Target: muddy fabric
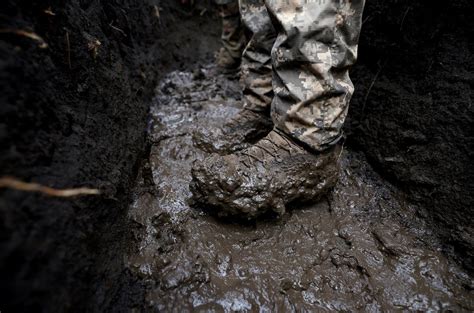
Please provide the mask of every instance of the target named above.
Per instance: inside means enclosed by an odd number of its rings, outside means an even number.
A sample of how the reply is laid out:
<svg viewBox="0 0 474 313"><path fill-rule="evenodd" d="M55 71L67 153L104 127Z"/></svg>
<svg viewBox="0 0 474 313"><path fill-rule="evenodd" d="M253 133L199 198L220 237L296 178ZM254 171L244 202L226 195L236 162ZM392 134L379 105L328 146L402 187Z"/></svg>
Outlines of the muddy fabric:
<svg viewBox="0 0 474 313"><path fill-rule="evenodd" d="M222 32L221 39L224 49L218 53L218 62L220 66L227 67L231 67L239 64L241 57L243 51L246 43L244 31L240 17L238 1L234 0L230 1L226 0L220 0L215 2L219 5L219 9L222 20Z"/></svg>
<svg viewBox="0 0 474 313"><path fill-rule="evenodd" d="M271 103L273 97L272 80L271 50L276 38L276 34L263 0L242 0L240 3L240 9L243 23L251 35L248 45L246 47L242 57L241 74L241 83L243 88L244 100L244 107L254 111L262 111L269 112Z"/></svg>
<svg viewBox="0 0 474 313"><path fill-rule="evenodd" d="M348 71L357 59L357 50L364 0L316 1L291 1L267 0L266 4L269 12L277 23L279 33L272 51L272 59L274 71L274 97L272 105L272 117L276 126L291 136L317 150L321 150L338 141L342 135L342 129L348 110L348 105L354 89Z"/></svg>
<svg viewBox="0 0 474 313"><path fill-rule="evenodd" d="M254 36L244 52L242 77L247 106L251 109L260 109L268 106L271 95L269 90L270 82L270 58L273 66L273 88L272 117L276 127L297 140L316 150L323 150L338 141L342 135L342 128L347 114L349 102L354 89L348 73L349 68L356 61L358 40L361 27L361 19L365 0L349 1L345 0L337 1L313 0L309 1L251 0L240 0L242 17L246 26L253 31ZM278 29L278 35L274 43L275 34L274 29Z"/></svg>

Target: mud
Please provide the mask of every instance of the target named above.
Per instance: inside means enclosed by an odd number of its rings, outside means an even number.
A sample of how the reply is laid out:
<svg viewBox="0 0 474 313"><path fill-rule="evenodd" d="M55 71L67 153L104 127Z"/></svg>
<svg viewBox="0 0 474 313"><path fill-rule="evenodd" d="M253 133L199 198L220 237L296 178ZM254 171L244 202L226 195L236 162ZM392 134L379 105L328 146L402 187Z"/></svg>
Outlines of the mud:
<svg viewBox="0 0 474 313"><path fill-rule="evenodd" d="M196 72L171 72L160 84L156 101L151 110L150 136L153 142L148 166L141 176L129 217L134 225L133 232L136 242L125 260L134 275L145 283L146 295L143 303L136 309L168 312L199 311L228 312L237 311L286 312L315 311L364 311L377 312L397 309L429 311L448 310L469 312L474 309L472 290L473 282L467 273L441 253L441 245L425 221L426 211L406 200L405 195L376 174L362 154L346 148L341 157L342 169L339 182L327 198L307 206L296 207L278 219L259 220L244 225L224 222L209 215L203 210L188 207L192 161L204 159L207 153L195 147L192 134L200 127L217 127L238 112L239 95L237 83L223 76L207 77L208 66Z"/></svg>

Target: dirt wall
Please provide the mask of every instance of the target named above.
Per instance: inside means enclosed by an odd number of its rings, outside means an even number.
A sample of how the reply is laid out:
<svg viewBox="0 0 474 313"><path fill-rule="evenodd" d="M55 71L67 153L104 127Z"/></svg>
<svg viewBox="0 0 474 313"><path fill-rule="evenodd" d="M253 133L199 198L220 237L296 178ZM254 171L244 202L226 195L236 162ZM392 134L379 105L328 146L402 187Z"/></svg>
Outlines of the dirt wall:
<svg viewBox="0 0 474 313"><path fill-rule="evenodd" d="M117 257L125 234L119 222L124 217L130 187L145 140L146 118L148 103L156 81L159 50L152 35L161 29L155 7L159 1L72 1L8 1L2 4L0 20L0 116L0 174L59 188L86 186L103 189L104 196L60 200L34 194L4 190L0 191L1 248L0 257L2 283L1 300L2 311L11 308L26 312L80 310L85 305L95 303L99 306L109 303L119 280L124 287L130 285ZM34 33L43 39L23 36L18 30Z"/></svg>
<svg viewBox="0 0 474 313"><path fill-rule="evenodd" d="M356 89L351 109L348 127L351 143L363 150L380 171L410 195L411 199L428 209L433 229L445 243L445 252L455 257L472 271L474 244L472 224L474 188L473 152L473 132L474 108L472 104L474 76L473 72L474 64L473 53L474 23L472 17L474 6L471 1L434 2L424 1L375 0L367 2L360 47L360 59L352 74Z"/></svg>
<svg viewBox="0 0 474 313"><path fill-rule="evenodd" d="M219 36L216 14L210 9L208 1L198 1L193 10L180 6L178 1L138 0L99 1L87 0L51 1L8 1L1 7L0 27L0 176L8 175L58 188L86 186L102 189L103 196L62 200L10 190L0 190L0 274L2 279L0 309L30 312L71 311L116 311L141 300L141 284L130 277L123 262L123 253L131 239L126 217L131 188L146 147L147 112L159 76L172 69L193 66L197 57L212 57L217 40L207 43L206 36Z"/></svg>
<svg viewBox="0 0 474 313"><path fill-rule="evenodd" d="M121 259L129 229L124 224L130 188L145 144L146 114L157 76L172 68L192 66L198 54L206 53L218 34L217 23L200 10L191 15L169 1L148 0L82 1L7 1L1 8L0 28L0 175L11 175L60 188L85 185L105 190L105 196L62 200L7 190L0 190L0 274L2 278L0 310L13 308L17 311L82 311L91 307L98 311L116 310L141 302L141 283L129 277ZM472 4L467 0L437 5L430 1L368 0L360 49L360 61L352 75L356 88L347 130L350 144L364 152L383 174L407 192L412 200L429 209L433 228L444 240L447 253L472 270L472 166L472 90L473 76L472 43L468 39L473 37ZM12 30L25 30L39 35L44 41L19 34Z"/></svg>

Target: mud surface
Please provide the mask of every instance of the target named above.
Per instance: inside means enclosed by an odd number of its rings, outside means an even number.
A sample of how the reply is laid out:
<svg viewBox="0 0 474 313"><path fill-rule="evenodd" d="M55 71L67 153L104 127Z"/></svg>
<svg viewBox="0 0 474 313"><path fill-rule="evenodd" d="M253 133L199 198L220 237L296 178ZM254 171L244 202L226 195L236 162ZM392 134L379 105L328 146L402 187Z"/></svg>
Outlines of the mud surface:
<svg viewBox="0 0 474 313"><path fill-rule="evenodd" d="M151 110L150 136L153 142L149 163L143 170L129 214L136 242L126 257L126 262L134 275L146 285L146 294L142 308L167 312L196 310L221 312L244 311L299 311L359 310L375 312L395 309L472 311L474 307L472 294L473 282L465 272L441 253L441 245L425 222L426 211L408 202L404 195L374 172L362 154L346 149L342 155L342 169L339 183L326 199L308 206L295 208L278 220L262 220L246 225L223 222L210 216L206 212L188 206L191 163L205 157L207 153L195 147L192 136L197 127L216 128L238 112L239 95L237 83L222 76L207 77L209 67L193 72L171 72L160 84L156 101Z"/></svg>

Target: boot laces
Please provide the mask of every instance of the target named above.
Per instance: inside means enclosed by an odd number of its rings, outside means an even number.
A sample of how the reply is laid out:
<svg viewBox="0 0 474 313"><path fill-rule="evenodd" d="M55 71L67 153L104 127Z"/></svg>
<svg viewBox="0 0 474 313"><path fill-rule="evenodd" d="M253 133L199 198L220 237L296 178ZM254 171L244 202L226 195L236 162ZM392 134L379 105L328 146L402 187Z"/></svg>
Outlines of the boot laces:
<svg viewBox="0 0 474 313"><path fill-rule="evenodd" d="M249 162L251 162L250 157L256 161L263 163L266 156L269 155L275 159L282 150L286 151L291 156L291 143L286 137L279 135L284 140L284 144L278 144L273 141L267 137L263 138L255 144L248 150L241 151L241 154L248 157ZM254 152L256 153L251 153L251 151ZM271 152L270 148L273 150Z"/></svg>

